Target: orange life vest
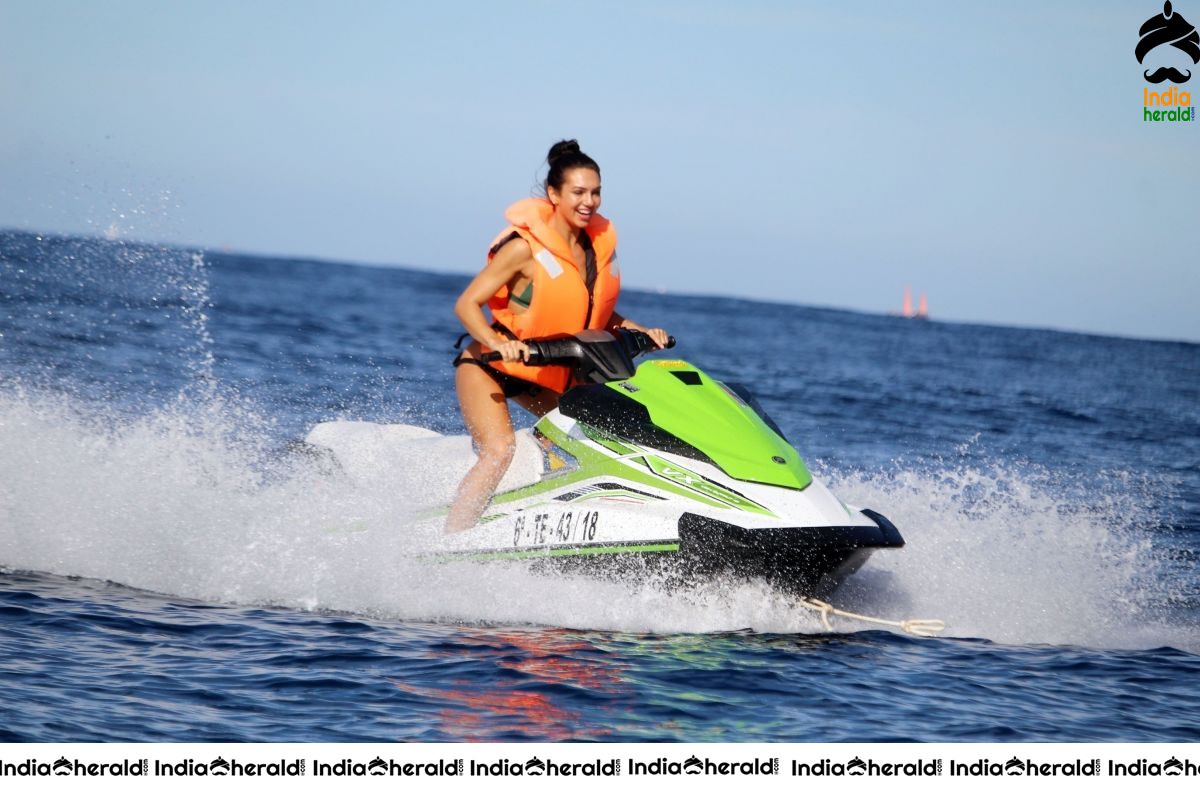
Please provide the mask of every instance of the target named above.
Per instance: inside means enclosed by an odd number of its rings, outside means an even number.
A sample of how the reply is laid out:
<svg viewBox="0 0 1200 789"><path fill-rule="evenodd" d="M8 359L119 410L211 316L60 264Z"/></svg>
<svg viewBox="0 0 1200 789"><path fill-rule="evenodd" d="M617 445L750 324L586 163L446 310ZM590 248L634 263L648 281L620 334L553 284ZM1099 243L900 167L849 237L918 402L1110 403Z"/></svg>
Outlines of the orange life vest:
<svg viewBox="0 0 1200 789"><path fill-rule="evenodd" d="M535 261L531 302L524 312L517 314L509 307L510 293L506 284L487 302L494 319L518 339L526 339L571 334L586 329L608 329L621 287L616 250L616 233L612 223L597 213L593 215L585 231L595 256L596 276L590 295L586 283L586 274L573 260L567 240L548 225L555 209L546 199L530 198L511 205L504 216L512 224L496 238L488 257L489 263L504 240L515 232L529 244ZM570 370L561 366L530 367L522 363L498 361L491 363L498 370L560 393L570 385Z"/></svg>

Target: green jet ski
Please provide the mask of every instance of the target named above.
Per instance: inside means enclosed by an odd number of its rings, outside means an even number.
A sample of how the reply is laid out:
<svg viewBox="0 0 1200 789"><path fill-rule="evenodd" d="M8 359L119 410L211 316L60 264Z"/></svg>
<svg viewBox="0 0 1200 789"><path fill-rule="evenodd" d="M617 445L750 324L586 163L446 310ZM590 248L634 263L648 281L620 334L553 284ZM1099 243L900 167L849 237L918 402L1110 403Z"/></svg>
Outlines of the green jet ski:
<svg viewBox="0 0 1200 789"><path fill-rule="evenodd" d="M847 506L811 475L799 454L744 386L719 382L688 362L675 359L646 360L634 368L633 358L656 347L647 334L622 330L613 333L591 330L567 337L529 341L532 364L561 364L573 367L577 380L588 381L565 392L558 408L543 416L532 429L517 432L517 457L476 528L455 534L441 534L445 511L430 513L416 526L428 530L430 555L439 561L520 562L607 575L628 572L683 579L721 574L763 578L786 590L804 595L824 593L860 567L875 549L903 547L904 539L888 519L872 510ZM449 476L457 481L473 461L467 436L445 437L421 428L337 422L315 426L305 441L349 468L355 465L374 472L389 450L426 465L441 464L448 451L461 459Z"/></svg>

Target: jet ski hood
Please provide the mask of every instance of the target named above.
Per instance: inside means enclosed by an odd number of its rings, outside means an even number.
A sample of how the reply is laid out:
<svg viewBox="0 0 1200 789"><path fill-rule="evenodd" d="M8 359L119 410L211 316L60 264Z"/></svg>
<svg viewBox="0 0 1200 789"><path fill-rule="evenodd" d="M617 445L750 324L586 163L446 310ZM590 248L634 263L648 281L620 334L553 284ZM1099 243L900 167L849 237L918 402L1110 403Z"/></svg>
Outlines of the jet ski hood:
<svg viewBox="0 0 1200 789"><path fill-rule="evenodd" d="M741 397L697 368L682 360L657 360L640 364L635 375L627 380L572 388L559 401L561 413L606 432L615 440L623 439L665 451L710 462L735 479L801 490L811 485L812 477L796 450Z"/></svg>

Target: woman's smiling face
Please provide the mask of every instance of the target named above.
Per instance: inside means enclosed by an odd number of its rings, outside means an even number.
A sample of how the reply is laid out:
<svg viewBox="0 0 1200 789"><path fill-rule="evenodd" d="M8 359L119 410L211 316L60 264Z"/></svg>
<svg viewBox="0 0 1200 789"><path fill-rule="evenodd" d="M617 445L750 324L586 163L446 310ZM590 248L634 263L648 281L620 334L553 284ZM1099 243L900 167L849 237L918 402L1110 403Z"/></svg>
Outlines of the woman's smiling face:
<svg viewBox="0 0 1200 789"><path fill-rule="evenodd" d="M593 169L586 167L576 167L564 173L562 189L548 188L548 196L556 211L571 227L580 230L585 229L601 205L601 182L599 174Z"/></svg>

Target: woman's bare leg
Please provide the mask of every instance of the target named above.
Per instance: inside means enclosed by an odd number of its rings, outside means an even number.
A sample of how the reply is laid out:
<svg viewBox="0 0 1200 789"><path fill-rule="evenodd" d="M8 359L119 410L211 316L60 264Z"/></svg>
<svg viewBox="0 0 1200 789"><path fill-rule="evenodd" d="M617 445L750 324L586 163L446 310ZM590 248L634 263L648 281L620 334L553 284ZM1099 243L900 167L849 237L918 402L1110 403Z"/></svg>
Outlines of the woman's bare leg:
<svg viewBox="0 0 1200 789"><path fill-rule="evenodd" d="M512 398L516 403L539 418L558 406L560 394L548 389L541 389L537 395L522 394Z"/></svg>
<svg viewBox="0 0 1200 789"><path fill-rule="evenodd" d="M447 533L459 532L475 526L496 488L512 461L515 451L515 438L507 403L500 385L476 364L459 364L456 370L456 386L462 415L478 452L477 461L460 484L456 499L450 508L445 527Z"/></svg>

